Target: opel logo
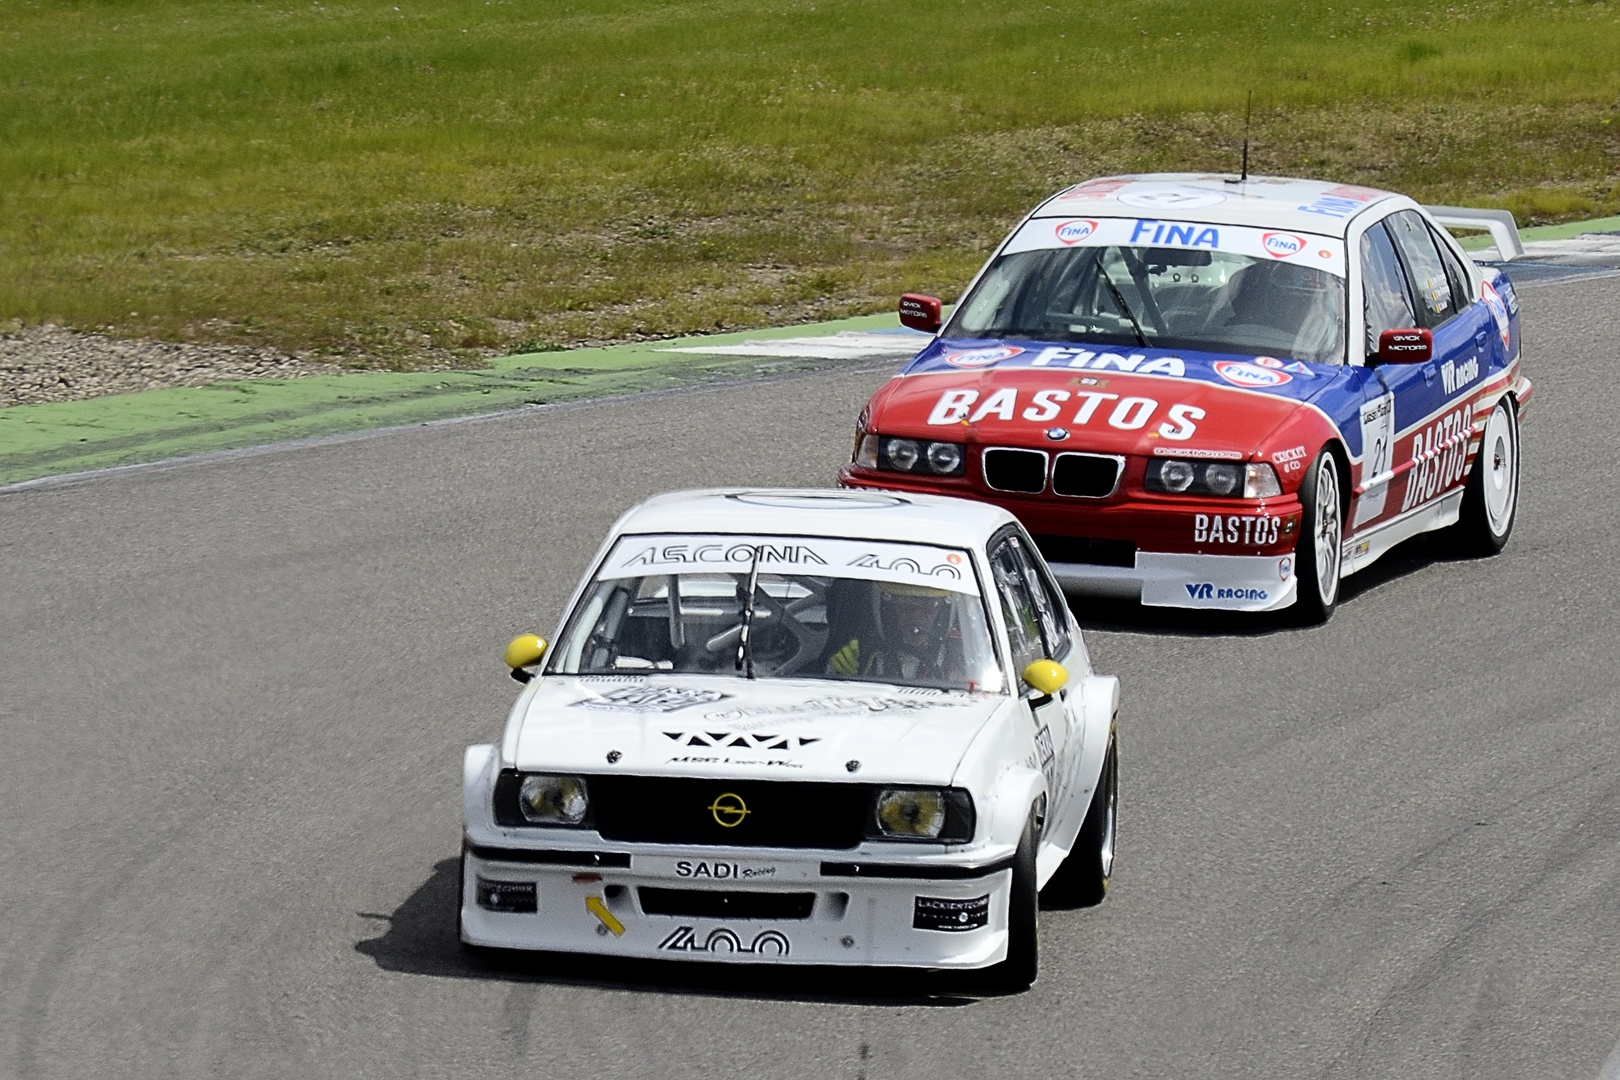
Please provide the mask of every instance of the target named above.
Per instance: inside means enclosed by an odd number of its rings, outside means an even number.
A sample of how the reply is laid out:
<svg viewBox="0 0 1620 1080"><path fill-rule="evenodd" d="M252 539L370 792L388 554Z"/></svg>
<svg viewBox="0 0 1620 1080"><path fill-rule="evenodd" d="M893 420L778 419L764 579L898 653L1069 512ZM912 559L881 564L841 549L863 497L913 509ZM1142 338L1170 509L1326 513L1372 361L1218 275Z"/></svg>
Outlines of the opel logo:
<svg viewBox="0 0 1620 1080"><path fill-rule="evenodd" d="M742 798L733 793L723 793L717 797L708 808L717 823L722 827L729 828L739 826L750 812Z"/></svg>

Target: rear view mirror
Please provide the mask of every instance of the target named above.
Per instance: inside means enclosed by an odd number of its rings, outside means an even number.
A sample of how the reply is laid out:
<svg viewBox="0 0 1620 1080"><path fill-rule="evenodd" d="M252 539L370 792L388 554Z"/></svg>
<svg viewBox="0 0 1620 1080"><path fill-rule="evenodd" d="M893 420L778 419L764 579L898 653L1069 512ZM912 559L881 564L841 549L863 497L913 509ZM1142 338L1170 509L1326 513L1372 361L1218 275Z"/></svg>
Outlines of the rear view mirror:
<svg viewBox="0 0 1620 1080"><path fill-rule="evenodd" d="M1376 360L1381 364L1406 364L1423 363L1431 360L1433 351L1432 334L1428 329L1413 328L1385 330L1380 334Z"/></svg>
<svg viewBox="0 0 1620 1080"><path fill-rule="evenodd" d="M929 333L937 333L942 324L942 302L936 298L919 294L904 294L899 301L899 317L902 324L907 327Z"/></svg>
<svg viewBox="0 0 1620 1080"><path fill-rule="evenodd" d="M1048 659L1033 661L1021 673L1024 682L1042 695L1050 697L1068 683L1068 673L1062 665Z"/></svg>
<svg viewBox="0 0 1620 1080"><path fill-rule="evenodd" d="M543 657L547 647L545 640L535 635L527 634L514 638L505 651L504 660L510 669L512 677L519 682L526 683L533 679L533 674L525 669L539 662Z"/></svg>

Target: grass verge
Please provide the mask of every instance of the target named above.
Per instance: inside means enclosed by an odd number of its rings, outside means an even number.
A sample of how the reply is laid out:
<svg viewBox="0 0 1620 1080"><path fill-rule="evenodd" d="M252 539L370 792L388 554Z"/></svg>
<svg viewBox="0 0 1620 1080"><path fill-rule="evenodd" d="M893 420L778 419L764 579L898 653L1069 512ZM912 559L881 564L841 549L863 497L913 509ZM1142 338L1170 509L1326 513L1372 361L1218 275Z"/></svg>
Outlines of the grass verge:
<svg viewBox="0 0 1620 1080"><path fill-rule="evenodd" d="M262 342L355 364L405 369L425 359L477 366L494 353L842 316L885 308L908 287L950 296L1019 213L1061 183L1102 172L1235 166L1246 94L1254 91L1254 168L1398 188L1427 201L1507 206L1528 223L1620 213L1620 10L1602 0L1343 1L1071 0L1042 6L1006 0L690 0L260 2L251 0L0 0L0 318L179 340Z"/></svg>

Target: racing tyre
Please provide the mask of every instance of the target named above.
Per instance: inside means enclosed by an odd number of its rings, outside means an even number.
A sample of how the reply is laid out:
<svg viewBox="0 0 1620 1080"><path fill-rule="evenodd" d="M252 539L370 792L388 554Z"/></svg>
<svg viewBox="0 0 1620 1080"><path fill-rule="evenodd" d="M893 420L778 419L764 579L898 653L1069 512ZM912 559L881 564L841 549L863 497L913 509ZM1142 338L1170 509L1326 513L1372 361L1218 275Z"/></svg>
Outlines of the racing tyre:
<svg viewBox="0 0 1620 1080"><path fill-rule="evenodd" d="M992 991L1004 993L1020 992L1032 985L1038 975L1038 899L1036 863L1037 834L1032 814L1026 823L1014 860L1009 898L1007 955L1005 960L985 971L985 985Z"/></svg>
<svg viewBox="0 0 1620 1080"><path fill-rule="evenodd" d="M1506 545L1514 525L1519 484L1519 441L1515 411L1510 401L1504 397L1496 405L1487 419L1477 455L1464 492L1458 523L1451 529L1456 548L1464 554L1490 556L1500 552Z"/></svg>
<svg viewBox="0 0 1620 1080"><path fill-rule="evenodd" d="M1111 736L1101 773L1089 807L1073 848L1047 884L1042 896L1063 906L1088 907L1100 904L1108 891L1114 857L1117 831L1117 741Z"/></svg>
<svg viewBox="0 0 1620 1080"><path fill-rule="evenodd" d="M1300 625L1316 625L1324 622L1331 616L1339 598L1342 564L1343 522L1339 472L1332 453L1324 449L1314 461L1300 488L1300 500L1303 508L1301 533L1296 551L1297 597L1295 606L1296 620Z"/></svg>

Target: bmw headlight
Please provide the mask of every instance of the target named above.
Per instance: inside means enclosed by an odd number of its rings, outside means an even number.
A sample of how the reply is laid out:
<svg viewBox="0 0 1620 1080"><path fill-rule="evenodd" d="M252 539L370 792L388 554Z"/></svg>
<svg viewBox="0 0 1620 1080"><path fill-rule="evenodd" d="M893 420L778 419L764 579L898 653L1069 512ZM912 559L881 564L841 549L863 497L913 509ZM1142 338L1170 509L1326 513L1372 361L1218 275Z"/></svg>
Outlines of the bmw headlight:
<svg viewBox="0 0 1620 1080"><path fill-rule="evenodd" d="M1194 462L1177 459L1155 459L1148 462L1144 484L1148 490L1177 494L1214 495L1253 499L1274 497L1281 494L1280 483L1272 466L1266 463Z"/></svg>
<svg viewBox="0 0 1620 1080"><path fill-rule="evenodd" d="M877 791L874 807L875 838L964 842L972 838L974 827L974 811L971 795L959 789L915 788L890 788Z"/></svg>
<svg viewBox="0 0 1620 1080"><path fill-rule="evenodd" d="M590 807L586 780L582 777L567 775L521 774L514 770L504 770L497 779L494 796L496 821L504 825L533 825L578 826L587 823Z"/></svg>
<svg viewBox="0 0 1620 1080"><path fill-rule="evenodd" d="M965 446L955 443L863 434L857 442L854 462L858 467L941 476L960 476L965 472Z"/></svg>

